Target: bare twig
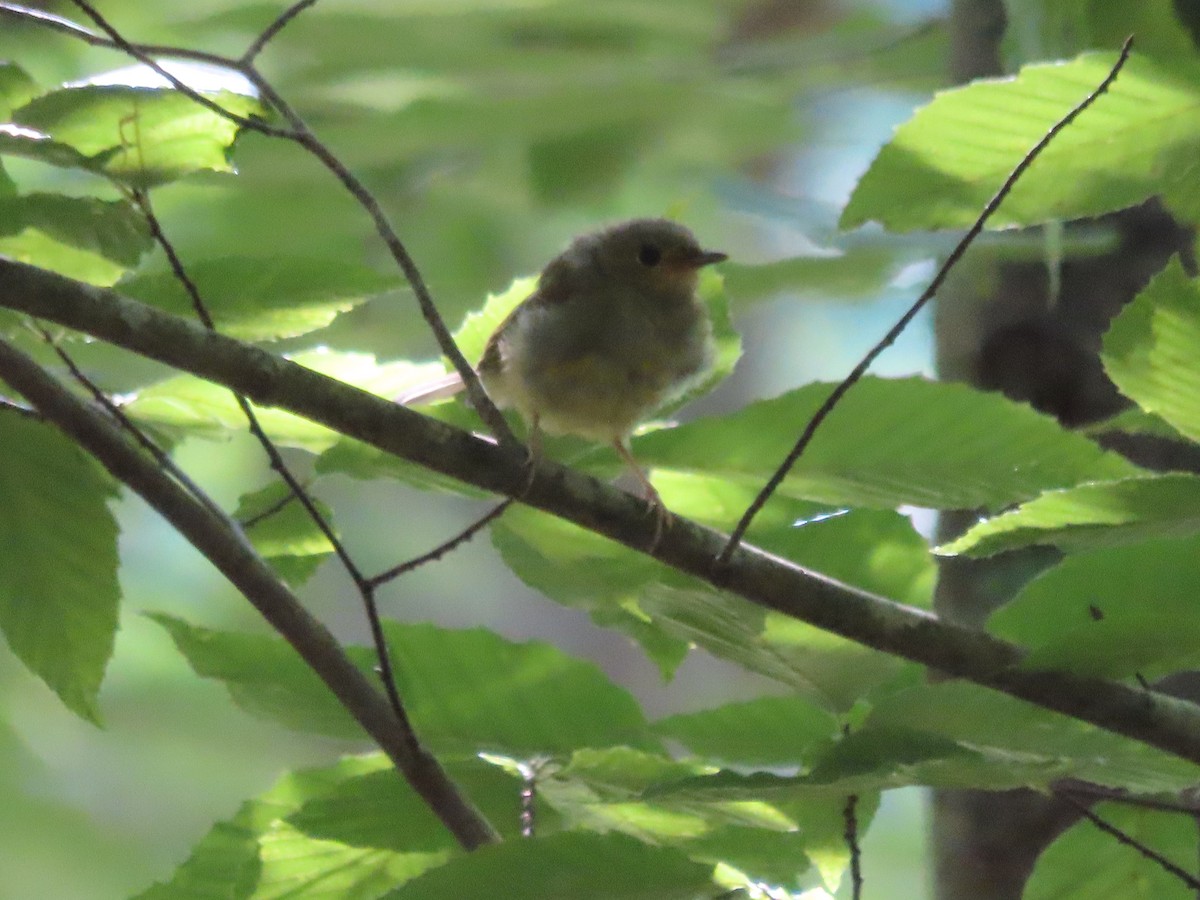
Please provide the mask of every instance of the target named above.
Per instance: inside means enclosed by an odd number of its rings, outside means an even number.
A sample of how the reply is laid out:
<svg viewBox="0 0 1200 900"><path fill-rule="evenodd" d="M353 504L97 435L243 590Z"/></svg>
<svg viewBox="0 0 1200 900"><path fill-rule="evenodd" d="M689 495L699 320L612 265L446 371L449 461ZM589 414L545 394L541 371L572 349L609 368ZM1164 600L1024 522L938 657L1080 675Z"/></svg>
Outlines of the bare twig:
<svg viewBox="0 0 1200 900"><path fill-rule="evenodd" d="M1038 142L1019 162L948 257L926 289L879 342L871 348L845 379L836 386L810 419L794 446L743 514L718 557L720 563L727 563L756 516L781 484L809 445L818 428L852 386L862 378L876 358L894 342L920 311L934 296L948 275L1023 174L1048 145L1086 109L1110 87L1128 59L1133 43L1132 35L1125 42L1114 65L1100 84L1048 130Z"/></svg>
<svg viewBox="0 0 1200 900"><path fill-rule="evenodd" d="M1059 795L1060 800L1075 809L1098 829L1114 838L1117 842L1132 848L1145 858L1161 867L1164 871L1178 879L1191 889L1200 891L1200 880L1164 856L1117 827L1106 821L1092 811L1088 806L1069 797Z"/></svg>
<svg viewBox="0 0 1200 900"><path fill-rule="evenodd" d="M461 353L435 304L422 274L376 199L353 173L316 137L307 124L250 62L207 54L200 54L171 47L140 45L129 42L86 0L72 0L108 37L107 45L126 53L146 65L195 102L243 127L297 143L318 159L338 180L368 214L377 232L412 288L420 310L439 346L463 380L467 395L473 407L498 441L515 446L519 443L504 419L484 390L473 367ZM252 82L264 100L289 122L292 130L276 128L260 120L234 114L190 87L168 71L152 57L152 54L201 60L239 72ZM0 9L9 14L46 24L96 46L98 37L86 29L64 25L65 21L38 15L25 15L26 9L12 4L2 4Z"/></svg>
<svg viewBox="0 0 1200 900"><path fill-rule="evenodd" d="M858 839L859 832L857 814L857 806L859 799L857 795L848 795L843 811L843 817L845 826L843 836L849 852L849 858L853 900L860 900L862 895L863 881L861 870L861 850Z"/></svg>
<svg viewBox="0 0 1200 900"><path fill-rule="evenodd" d="M284 509L291 503L297 501L297 495L289 491L278 500L267 508L256 514L241 520L240 524L247 532L261 522L275 515Z"/></svg>
<svg viewBox="0 0 1200 900"><path fill-rule="evenodd" d="M1200 817L1200 803L1195 800L1171 799L1158 796L1143 796L1130 793L1128 790L1070 779L1065 779L1054 783L1051 788L1053 793L1057 796L1078 802L1085 800L1110 802L1164 812L1171 812Z"/></svg>
<svg viewBox="0 0 1200 900"><path fill-rule="evenodd" d="M318 0L296 0L262 31L250 45L242 56L240 61L245 65L252 65L255 59L272 39L291 21L302 12L315 4Z"/></svg>
<svg viewBox="0 0 1200 900"><path fill-rule="evenodd" d="M70 0L83 12L107 35L113 46L142 63L170 83L172 87L193 101L214 113L227 119L241 127L256 131L268 136L291 139L296 138L285 129L279 129L257 118L243 116L226 109L202 93L193 89L155 60L148 52L126 40L87 0ZM163 55L180 55L167 48L160 48ZM238 69L237 64L230 65L227 59L222 63L232 69ZM75 30L68 33L79 35Z"/></svg>
<svg viewBox="0 0 1200 900"><path fill-rule="evenodd" d="M499 503L456 535L429 551L374 576L367 581L370 586L376 588L421 566L441 558L472 538L485 527L505 512L514 501L510 496Z"/></svg>
<svg viewBox="0 0 1200 900"><path fill-rule="evenodd" d="M56 339L35 319L29 325L55 353L73 378L89 392L95 402L101 406L137 443L153 457L160 466L199 502L220 517L224 513L211 497L172 460L169 454L160 447L135 423L126 415L122 409L89 378Z"/></svg>
<svg viewBox="0 0 1200 900"><path fill-rule="evenodd" d="M50 421L96 459L117 479L139 495L215 565L299 654L365 730L391 758L405 778L466 850L500 840L490 824L458 789L433 757L396 718L389 704L345 655L336 639L303 606L265 562L239 537L236 522L201 504L162 471L157 462L140 451L108 417L60 385L24 353L0 339L0 377L22 395Z"/></svg>
<svg viewBox="0 0 1200 900"><path fill-rule="evenodd" d="M233 392L235 400L247 421L251 433L263 449L272 470L276 472L330 545L359 592L369 624L378 662L378 671L388 698L398 719L404 727L411 730L412 726L397 689L390 654L374 594L374 589L303 486L287 465L280 452L263 428L250 402L241 393ZM164 232L145 191L134 191L130 194L147 222L153 238L164 251L173 275L186 291L196 314L206 329L216 334L215 323L194 281L188 273L173 244Z"/></svg>

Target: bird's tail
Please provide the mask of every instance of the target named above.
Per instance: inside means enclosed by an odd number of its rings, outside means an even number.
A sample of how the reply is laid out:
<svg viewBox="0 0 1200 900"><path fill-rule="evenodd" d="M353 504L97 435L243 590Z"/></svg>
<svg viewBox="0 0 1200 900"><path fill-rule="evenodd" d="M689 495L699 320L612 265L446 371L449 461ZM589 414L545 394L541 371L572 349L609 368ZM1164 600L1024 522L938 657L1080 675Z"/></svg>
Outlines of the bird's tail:
<svg viewBox="0 0 1200 900"><path fill-rule="evenodd" d="M430 403L453 396L463 389L464 384L460 375L455 371L442 376L413 386L407 389L395 398L397 403L407 406L416 406Z"/></svg>

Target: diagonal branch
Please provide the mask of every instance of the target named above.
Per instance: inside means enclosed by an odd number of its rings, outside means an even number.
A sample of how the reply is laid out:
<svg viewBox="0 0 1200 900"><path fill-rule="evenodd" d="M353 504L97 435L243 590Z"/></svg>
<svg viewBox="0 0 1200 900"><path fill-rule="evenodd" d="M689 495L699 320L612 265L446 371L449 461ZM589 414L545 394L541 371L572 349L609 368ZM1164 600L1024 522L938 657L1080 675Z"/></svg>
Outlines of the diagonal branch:
<svg viewBox="0 0 1200 900"><path fill-rule="evenodd" d="M419 742L416 736L397 719L388 703L345 655L336 640L302 605L264 561L242 539L235 523L199 502L161 470L156 460L136 448L116 424L95 408L68 391L25 354L0 339L0 378L28 399L45 418L97 459L112 475L142 497L229 579L316 673L365 730L390 757L411 786L467 850L499 840L497 833L465 796L461 794L434 757Z"/></svg>
<svg viewBox="0 0 1200 900"><path fill-rule="evenodd" d="M11 3L0 3L0 13L19 19L27 19L70 35L94 46L106 46L121 51L149 68L194 102L242 127L270 136L294 142L314 156L337 179L369 216L379 236L412 288L421 313L442 351L462 379L470 403L495 437L503 443L516 445L518 441L505 420L486 393L473 367L461 353L435 304L422 274L379 203L367 188L315 134L303 119L253 65L253 43L243 59L234 59L172 47L141 45L130 42L100 14L88 0L72 0L75 6L85 13L103 33L103 37L68 20L35 12ZM250 80L265 101L289 123L291 129L276 128L260 120L234 114L186 84L156 61L158 55L200 60L238 72ZM276 21L280 28L310 4L299 2ZM274 24L263 33L270 38Z"/></svg>
<svg viewBox="0 0 1200 900"><path fill-rule="evenodd" d="M426 468L508 497L524 492L522 501L645 554L655 527L640 500L613 487L549 461L539 463L541 477L528 485L527 457L522 448L493 443L239 341L203 330L201 326L97 287L0 257L0 305L56 322L243 393L259 405L279 407ZM939 620L936 616L844 584L752 546L741 545L724 565L715 563L727 537L679 517L652 553L662 563L758 604L843 637L1054 710L1200 764L1200 707L1173 697L1110 680L1019 668L1022 649L992 636Z"/></svg>

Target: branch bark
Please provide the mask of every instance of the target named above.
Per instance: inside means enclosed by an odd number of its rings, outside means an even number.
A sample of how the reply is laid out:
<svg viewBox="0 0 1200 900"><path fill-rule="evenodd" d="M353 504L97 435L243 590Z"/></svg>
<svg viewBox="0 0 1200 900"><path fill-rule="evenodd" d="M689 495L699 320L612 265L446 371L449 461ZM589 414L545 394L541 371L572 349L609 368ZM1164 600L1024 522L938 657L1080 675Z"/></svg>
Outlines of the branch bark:
<svg viewBox="0 0 1200 900"><path fill-rule="evenodd" d="M99 288L0 257L0 306L53 321L243 393L260 405L279 407L434 471L521 501L644 553L655 541L655 525L640 501L608 485L547 460L540 461L530 485L526 453L518 447L500 446L241 342ZM727 537L676 516L651 554L659 561L753 602L855 641L1080 719L1200 764L1200 706L1114 681L1017 668L1023 654L1019 647L847 585L751 546L740 546L725 564L717 561Z"/></svg>

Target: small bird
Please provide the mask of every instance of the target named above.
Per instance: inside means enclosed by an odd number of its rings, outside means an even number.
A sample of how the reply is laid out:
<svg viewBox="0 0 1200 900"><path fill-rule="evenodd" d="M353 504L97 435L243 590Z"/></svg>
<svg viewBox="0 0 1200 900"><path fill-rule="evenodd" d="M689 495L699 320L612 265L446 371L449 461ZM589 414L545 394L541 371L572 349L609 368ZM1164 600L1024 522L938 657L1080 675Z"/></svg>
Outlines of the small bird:
<svg viewBox="0 0 1200 900"><path fill-rule="evenodd" d="M529 424L531 460L538 458L542 430L610 443L638 480L662 527L664 511L659 495L633 457L627 440L638 423L664 404L682 395L713 363L715 348L708 310L696 294L700 268L727 259L726 254L702 249L690 230L667 219L635 219L580 237L542 270L533 294L519 304L491 335L476 369L483 386L499 408L515 408ZM412 389L397 399L405 405L419 405L457 393L464 385L456 372Z"/></svg>

